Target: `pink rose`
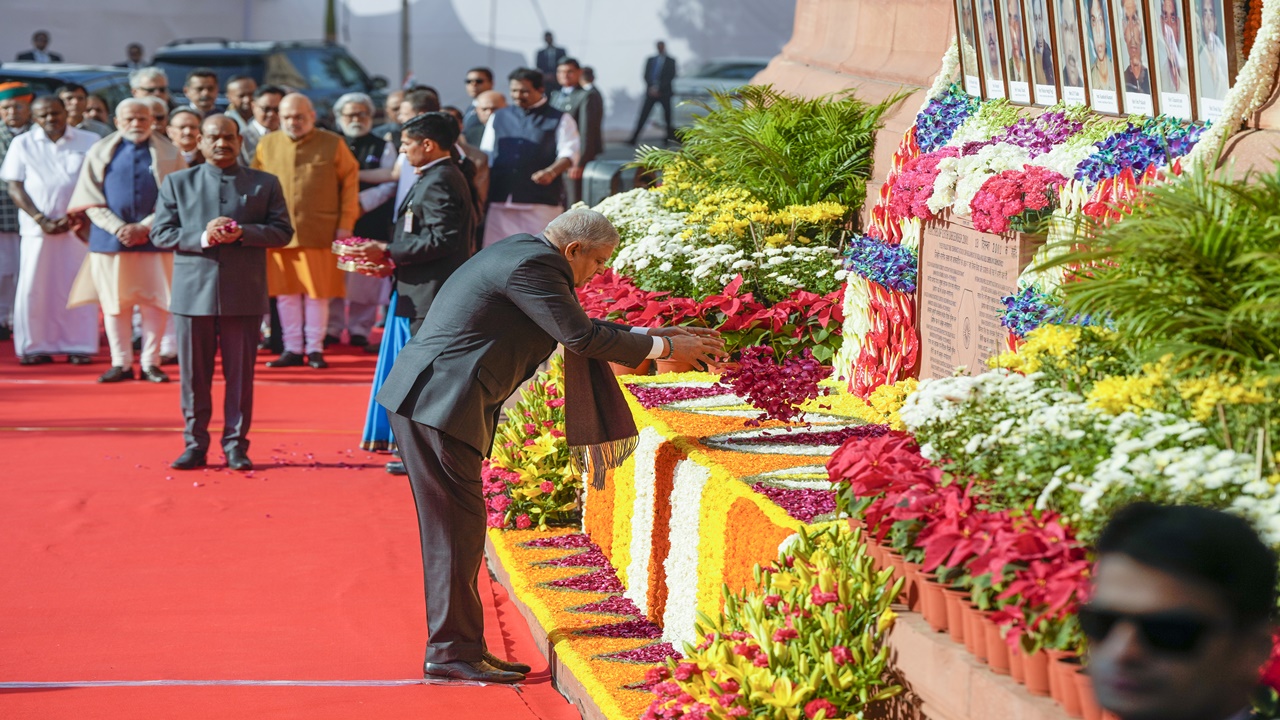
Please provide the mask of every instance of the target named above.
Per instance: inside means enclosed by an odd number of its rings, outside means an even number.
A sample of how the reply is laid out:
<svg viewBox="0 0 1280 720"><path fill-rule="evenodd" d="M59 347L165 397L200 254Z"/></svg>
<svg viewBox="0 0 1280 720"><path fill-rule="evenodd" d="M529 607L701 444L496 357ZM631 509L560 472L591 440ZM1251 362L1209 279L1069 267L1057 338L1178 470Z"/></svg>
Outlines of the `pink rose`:
<svg viewBox="0 0 1280 720"><path fill-rule="evenodd" d="M836 665L843 665L852 662L853 658L851 651L847 647L840 645L831 647L832 658Z"/></svg>

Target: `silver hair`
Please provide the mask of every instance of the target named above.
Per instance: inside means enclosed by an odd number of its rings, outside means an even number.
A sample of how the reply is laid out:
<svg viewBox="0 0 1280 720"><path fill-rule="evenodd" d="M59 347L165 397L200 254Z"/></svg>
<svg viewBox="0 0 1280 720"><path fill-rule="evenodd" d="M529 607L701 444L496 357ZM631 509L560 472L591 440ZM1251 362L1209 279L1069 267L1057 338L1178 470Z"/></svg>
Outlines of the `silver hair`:
<svg viewBox="0 0 1280 720"><path fill-rule="evenodd" d="M562 248L566 245L575 241L581 243L585 250L593 250L603 246L616 246L620 240L620 235L605 215L586 207L575 207L558 216L547 225L543 235L557 247Z"/></svg>
<svg viewBox="0 0 1280 720"><path fill-rule="evenodd" d="M333 106L333 113L335 118L340 118L343 109L347 104L354 103L358 103L362 104L370 111L371 115L377 114L372 98L367 94L359 92L349 92L339 97Z"/></svg>
<svg viewBox="0 0 1280 720"><path fill-rule="evenodd" d="M143 82L149 79L160 78L168 87L168 79L166 74L162 69L155 67L144 67L132 71L129 76L129 84L132 89L140 88Z"/></svg>
<svg viewBox="0 0 1280 720"><path fill-rule="evenodd" d="M142 99L129 97L122 100L118 103L115 109L115 117L119 118L125 109L132 107L142 108L151 116L154 105L146 100L153 98ZM163 104L159 97L154 99Z"/></svg>

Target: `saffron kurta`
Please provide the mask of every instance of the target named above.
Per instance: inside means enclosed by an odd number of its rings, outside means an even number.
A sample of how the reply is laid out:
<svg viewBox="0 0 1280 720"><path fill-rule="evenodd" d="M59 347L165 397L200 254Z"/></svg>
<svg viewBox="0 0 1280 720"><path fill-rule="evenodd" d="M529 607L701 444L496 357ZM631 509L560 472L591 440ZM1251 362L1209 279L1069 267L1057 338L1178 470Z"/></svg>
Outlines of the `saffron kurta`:
<svg viewBox="0 0 1280 720"><path fill-rule="evenodd" d="M351 231L360 215L358 163L340 135L317 128L298 140L283 132L274 132L262 137L255 152L253 167L276 175L283 189L295 233L288 247L270 250L268 258L268 289L271 296L306 294L313 299L339 298L345 295L344 272L338 269L330 248L338 229Z"/></svg>

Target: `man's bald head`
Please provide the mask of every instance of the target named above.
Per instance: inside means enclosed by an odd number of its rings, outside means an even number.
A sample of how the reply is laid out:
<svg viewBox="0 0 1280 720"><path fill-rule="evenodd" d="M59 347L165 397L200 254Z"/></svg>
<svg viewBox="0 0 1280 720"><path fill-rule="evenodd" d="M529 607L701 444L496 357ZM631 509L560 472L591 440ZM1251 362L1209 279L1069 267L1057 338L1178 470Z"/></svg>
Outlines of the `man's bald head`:
<svg viewBox="0 0 1280 720"><path fill-rule="evenodd" d="M201 126L201 136L199 148L207 163L224 169L236 164L240 153L241 141L239 126L233 119L221 114L215 114L205 119Z"/></svg>
<svg viewBox="0 0 1280 720"><path fill-rule="evenodd" d="M491 90L482 93L476 97L474 106L476 111L477 117L482 123L487 123L492 113L498 109L506 107L507 103L505 97L502 93L495 90Z"/></svg>
<svg viewBox="0 0 1280 720"><path fill-rule="evenodd" d="M310 99L299 93L290 93L281 100L280 111L281 129L290 137L296 139L306 136L315 129L316 113Z"/></svg>

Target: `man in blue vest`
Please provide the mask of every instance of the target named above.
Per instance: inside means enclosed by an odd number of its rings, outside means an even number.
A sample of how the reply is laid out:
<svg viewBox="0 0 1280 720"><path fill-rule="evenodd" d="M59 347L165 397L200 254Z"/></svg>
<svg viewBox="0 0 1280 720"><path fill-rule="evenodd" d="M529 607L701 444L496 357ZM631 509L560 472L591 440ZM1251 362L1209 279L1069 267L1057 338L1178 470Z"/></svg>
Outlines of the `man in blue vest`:
<svg viewBox="0 0 1280 720"><path fill-rule="evenodd" d="M573 117L552 107L544 94L542 73L535 69L519 68L509 75L509 89L514 106L500 109L492 114L483 134L480 147L490 157L490 179L489 202L482 245L486 247L512 235L539 233L564 210L564 185L558 178L577 162L580 142L577 124Z"/></svg>

